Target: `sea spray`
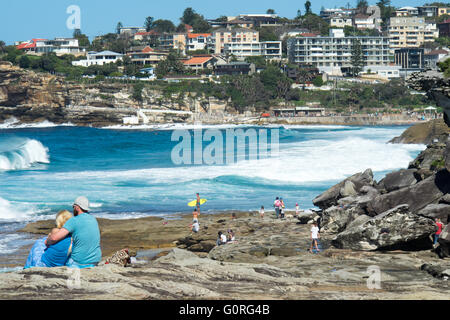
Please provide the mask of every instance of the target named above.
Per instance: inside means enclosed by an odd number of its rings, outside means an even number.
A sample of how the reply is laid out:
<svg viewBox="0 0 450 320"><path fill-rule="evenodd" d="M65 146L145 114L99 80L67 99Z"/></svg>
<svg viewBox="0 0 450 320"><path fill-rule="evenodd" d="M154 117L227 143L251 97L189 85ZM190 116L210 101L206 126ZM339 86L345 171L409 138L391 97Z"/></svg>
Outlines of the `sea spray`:
<svg viewBox="0 0 450 320"><path fill-rule="evenodd" d="M12 139L1 144L0 145L0 170L16 170L27 169L38 163L50 163L48 154L49 150L39 141L32 139Z"/></svg>

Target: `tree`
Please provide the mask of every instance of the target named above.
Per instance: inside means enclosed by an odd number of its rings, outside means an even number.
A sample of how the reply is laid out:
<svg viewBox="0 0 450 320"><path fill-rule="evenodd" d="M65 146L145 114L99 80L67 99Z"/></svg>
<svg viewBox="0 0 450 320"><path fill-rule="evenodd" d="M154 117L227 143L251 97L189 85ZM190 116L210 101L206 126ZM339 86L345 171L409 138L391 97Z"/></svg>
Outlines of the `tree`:
<svg viewBox="0 0 450 320"><path fill-rule="evenodd" d="M19 60L19 65L20 67L26 69L24 68L29 68L31 66L31 62L29 57L26 55L22 55Z"/></svg>
<svg viewBox="0 0 450 320"><path fill-rule="evenodd" d="M148 33L153 27L153 24L154 18L150 16L148 17L147 17L144 23L144 27Z"/></svg>
<svg viewBox="0 0 450 320"><path fill-rule="evenodd" d="M276 13L274 9L269 9L265 12L268 14L275 14Z"/></svg>
<svg viewBox="0 0 450 320"><path fill-rule="evenodd" d="M0 53L3 53L5 50L5 46L6 46L5 42L0 40Z"/></svg>
<svg viewBox="0 0 450 320"><path fill-rule="evenodd" d="M212 29L210 25L203 16L197 13L190 7L185 9L181 18L180 19L183 24L186 24L192 26L194 30L194 32L201 33L208 32Z"/></svg>
<svg viewBox="0 0 450 320"><path fill-rule="evenodd" d="M368 7L368 3L367 0L357 0L357 4L356 6L357 12L362 13L366 13Z"/></svg>
<svg viewBox="0 0 450 320"><path fill-rule="evenodd" d="M260 41L278 41L279 39L277 35L274 32L273 28L269 27L261 27L259 31L259 37Z"/></svg>
<svg viewBox="0 0 450 320"><path fill-rule="evenodd" d="M133 87L133 91L132 98L137 101L140 102L144 101L143 100L142 93L144 86L145 85L141 82L137 82Z"/></svg>
<svg viewBox="0 0 450 320"><path fill-rule="evenodd" d="M197 16L197 13L190 7L189 7L185 9L181 18L180 19L182 23L187 24L192 26L193 23Z"/></svg>
<svg viewBox="0 0 450 320"><path fill-rule="evenodd" d="M311 2L308 0L307 0L304 5L305 7L305 16L312 13L311 8Z"/></svg>
<svg viewBox="0 0 450 320"><path fill-rule="evenodd" d="M116 33L119 34L120 34L120 29L123 28L123 24L120 22L119 21L116 27Z"/></svg>
<svg viewBox="0 0 450 320"><path fill-rule="evenodd" d="M203 16L198 16L197 19L195 19L192 25L194 32L201 33L205 33L210 31L211 29L211 27L209 23L205 20Z"/></svg>
<svg viewBox="0 0 450 320"><path fill-rule="evenodd" d="M364 63L363 60L362 50L360 40L356 39L352 41L351 59L352 73L354 77L358 76L359 72L361 72Z"/></svg>
<svg viewBox="0 0 450 320"><path fill-rule="evenodd" d="M180 58L178 54L174 51L172 51L168 54L167 58L159 62L155 69L155 72L159 79L160 78L161 78L168 74L180 74L184 73L184 65L180 62Z"/></svg>
<svg viewBox="0 0 450 320"><path fill-rule="evenodd" d="M89 39L86 35L82 33L80 29L75 29L73 34L73 38L77 39L80 47L88 47L90 46L90 42Z"/></svg>
<svg viewBox="0 0 450 320"><path fill-rule="evenodd" d="M323 85L323 81L322 76L319 76L315 77L313 81L312 80L313 85L317 87L321 87Z"/></svg>
<svg viewBox="0 0 450 320"><path fill-rule="evenodd" d="M161 33L164 32L173 32L177 29L176 28L172 21L163 19L159 19L155 21L154 20L152 27L152 29L156 31Z"/></svg>

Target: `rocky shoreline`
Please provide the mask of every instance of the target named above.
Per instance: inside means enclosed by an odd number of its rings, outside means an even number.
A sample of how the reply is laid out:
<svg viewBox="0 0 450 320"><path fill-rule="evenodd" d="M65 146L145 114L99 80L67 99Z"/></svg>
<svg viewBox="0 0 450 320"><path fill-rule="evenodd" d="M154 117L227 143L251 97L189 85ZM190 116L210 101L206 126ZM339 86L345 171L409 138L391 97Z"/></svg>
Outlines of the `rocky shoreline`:
<svg viewBox="0 0 450 320"><path fill-rule="evenodd" d="M104 257L113 251L127 246L137 251L137 261L126 267L102 263L98 267L81 270L79 285L73 284L70 270L64 267L56 268L34 268L0 275L0 299L127 299L238 299L243 300L290 299L449 299L449 291L450 261L442 260L428 250L410 252L398 250L392 251L358 251L346 249L337 249L330 246L333 236L325 232L321 241L323 252L318 254L309 253L309 225L304 223L318 217L316 213L302 214L300 219L293 218L277 219L268 213L263 220L254 212L236 212L236 218L231 220L231 212L215 214L204 214L200 215L201 231L197 234L191 234L188 225L192 217L187 214L178 219L147 218L119 221L99 219ZM237 242L215 247L217 230L227 231L230 227L236 232ZM369 267L377 266L381 272L381 281L379 289L369 287ZM23 231L45 234L53 221L44 221L28 225ZM152 248L159 248L157 258L146 259L145 252Z"/></svg>

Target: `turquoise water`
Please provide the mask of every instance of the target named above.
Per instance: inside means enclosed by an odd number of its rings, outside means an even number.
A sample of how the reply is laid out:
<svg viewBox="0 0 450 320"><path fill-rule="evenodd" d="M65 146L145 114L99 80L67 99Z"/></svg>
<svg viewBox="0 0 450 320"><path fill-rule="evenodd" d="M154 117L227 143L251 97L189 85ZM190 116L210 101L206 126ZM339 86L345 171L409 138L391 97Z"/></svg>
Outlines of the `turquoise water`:
<svg viewBox="0 0 450 320"><path fill-rule="evenodd" d="M288 209L293 209L298 202L302 209L313 208L312 199L334 184L355 173L371 167L378 181L389 171L406 167L424 147L423 145L394 145L385 143L390 139L401 134L407 127L403 126L382 127L331 126L234 127L230 129L267 129L269 146L271 136L279 135L278 156L216 165L200 164L196 165L174 164L171 151L180 143L172 140L173 129L158 130L154 129L137 130L105 129L66 126L62 127L0 129L0 253L19 237L12 232L15 224L53 217L59 209L71 209L71 205L77 196L84 195L90 199L93 214L98 217L125 218L190 212L187 202L195 199L196 192L209 201L202 207L204 211L233 210L257 210L263 205L269 211L276 196L283 197ZM248 151L248 143L243 145L234 146L230 151L237 153L240 147ZM227 128L220 126L214 128L225 137ZM212 142L203 142L203 151Z"/></svg>

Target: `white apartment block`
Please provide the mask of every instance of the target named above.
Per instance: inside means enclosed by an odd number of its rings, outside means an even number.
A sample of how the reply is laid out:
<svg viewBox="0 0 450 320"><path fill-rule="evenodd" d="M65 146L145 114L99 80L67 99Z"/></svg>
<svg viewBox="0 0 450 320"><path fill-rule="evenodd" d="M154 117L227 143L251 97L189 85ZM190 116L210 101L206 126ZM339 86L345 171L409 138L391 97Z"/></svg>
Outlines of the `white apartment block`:
<svg viewBox="0 0 450 320"><path fill-rule="evenodd" d="M226 43L224 49L224 53L235 56L239 60L243 60L247 57L252 56L262 56L268 60L281 60L282 56L282 41L267 41L265 42L260 42L244 43L240 42L234 43Z"/></svg>
<svg viewBox="0 0 450 320"><path fill-rule="evenodd" d="M392 49L412 47L420 47L426 42L431 42L439 36L439 31L437 28L435 23L427 23L423 17L408 16L410 17L394 17L390 18L389 29L388 28L389 33L390 45Z"/></svg>
<svg viewBox="0 0 450 320"><path fill-rule="evenodd" d="M186 36L186 50L189 51L202 50L207 48L207 46L208 40L211 35L210 33L188 33Z"/></svg>
<svg viewBox="0 0 450 320"><path fill-rule="evenodd" d="M245 28L227 29L220 29L214 30L208 40L207 48L216 54L224 53L225 45L228 44L232 44L247 43L245 44L259 43L259 32L254 30Z"/></svg>
<svg viewBox="0 0 450 320"><path fill-rule="evenodd" d="M398 17L405 16L417 16L418 14L418 9L415 7L405 6L407 7L402 7L398 9L395 11L395 15Z"/></svg>
<svg viewBox="0 0 450 320"><path fill-rule="evenodd" d="M34 54L41 55L47 53L54 53L58 55L70 54L75 55L85 54L85 50L80 48L79 45L78 39L70 38L55 38L54 40L42 39L33 39L29 41L18 43L16 43L16 48L24 51L30 54Z"/></svg>
<svg viewBox="0 0 450 320"><path fill-rule="evenodd" d="M348 17L336 16L330 18L330 27L333 28L343 28L346 26L352 27L353 23L352 18Z"/></svg>
<svg viewBox="0 0 450 320"><path fill-rule="evenodd" d="M354 40L360 40L363 58L364 66L382 66L389 65L390 61L389 44L389 38L378 36L357 36L345 37L343 31L338 29L330 29L330 36L325 37L321 36L309 37L296 37L288 40L288 51L289 61L292 63L311 65L317 67L351 67L352 48Z"/></svg>
<svg viewBox="0 0 450 320"><path fill-rule="evenodd" d="M77 66L88 67L92 65L104 65L104 64L117 62L117 61L122 59L123 55L121 54L109 51L103 51L101 52L88 52L87 55L87 59L85 60L74 61L73 60L72 65Z"/></svg>

